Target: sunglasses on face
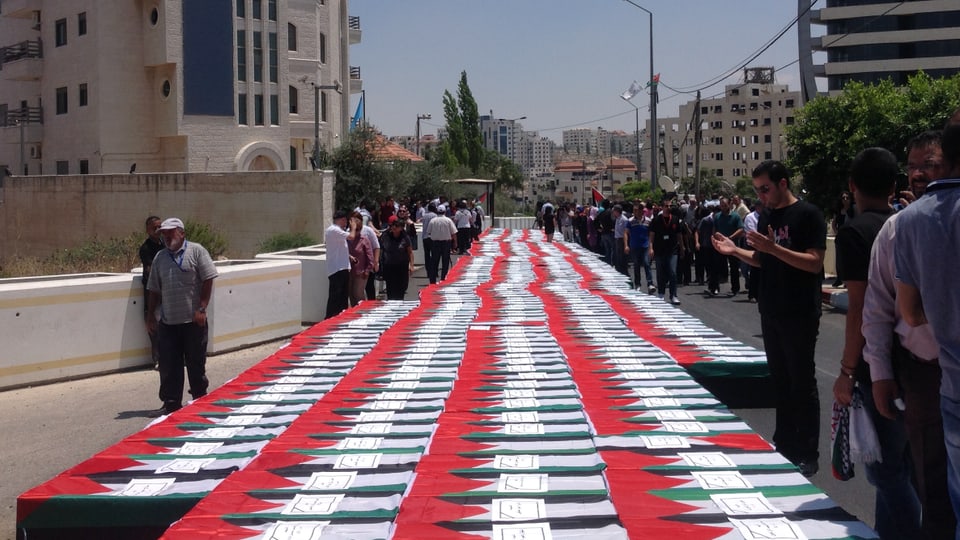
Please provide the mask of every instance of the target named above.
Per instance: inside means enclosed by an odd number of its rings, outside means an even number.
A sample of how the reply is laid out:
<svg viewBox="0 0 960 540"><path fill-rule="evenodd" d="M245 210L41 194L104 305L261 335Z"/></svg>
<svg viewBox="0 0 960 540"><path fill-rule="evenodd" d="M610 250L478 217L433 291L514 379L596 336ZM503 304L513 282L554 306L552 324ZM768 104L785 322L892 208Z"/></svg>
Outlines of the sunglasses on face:
<svg viewBox="0 0 960 540"><path fill-rule="evenodd" d="M755 187L754 189L757 194L766 194L770 191L772 186L768 184L764 184L759 187Z"/></svg>

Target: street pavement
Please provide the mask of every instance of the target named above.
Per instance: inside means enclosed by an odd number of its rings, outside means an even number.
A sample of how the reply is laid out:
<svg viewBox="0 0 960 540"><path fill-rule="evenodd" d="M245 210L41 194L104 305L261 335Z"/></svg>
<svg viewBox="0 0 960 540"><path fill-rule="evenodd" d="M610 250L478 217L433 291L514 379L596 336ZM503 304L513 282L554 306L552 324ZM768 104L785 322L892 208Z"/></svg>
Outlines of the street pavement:
<svg viewBox="0 0 960 540"><path fill-rule="evenodd" d="M160 406L157 396L157 373L149 368L0 392L0 460L3 480L0 484L0 538L13 540L15 536L16 498L22 492L49 479L143 428L150 422L147 412ZM873 488L865 481L863 471L859 468L853 480L846 482L835 481L830 471L830 422L833 384L843 344L844 314L825 306L817 348L817 376L821 400L820 472L810 480L844 508L869 525L874 525ZM706 297L701 286L680 287L681 309L703 321L706 325L759 349L763 349L757 306L748 302L745 295L734 297ZM287 340L280 340L210 357L208 361L208 374L212 390L279 349ZM735 409L736 413L769 442L772 438L774 419L773 409ZM407 295L407 299L416 299L420 288L427 284L424 268L417 268ZM720 292L726 292L728 285L723 285Z"/></svg>

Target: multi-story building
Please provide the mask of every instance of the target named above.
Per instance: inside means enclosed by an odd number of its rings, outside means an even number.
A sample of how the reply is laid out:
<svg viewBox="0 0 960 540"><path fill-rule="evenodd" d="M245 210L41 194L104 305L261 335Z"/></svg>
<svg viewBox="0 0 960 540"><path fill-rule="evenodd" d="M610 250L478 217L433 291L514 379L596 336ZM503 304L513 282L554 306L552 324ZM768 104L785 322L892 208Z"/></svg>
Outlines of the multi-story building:
<svg viewBox="0 0 960 540"><path fill-rule="evenodd" d="M786 155L784 135L785 127L794 123L796 111L801 105L800 91L792 91L785 85L775 84L773 68L747 68L745 72L745 82L726 86L722 96L688 102L680 106L678 118L658 118L660 152L658 158L660 174L668 174L674 181L694 177L696 160L696 114L699 113L701 132L700 167L731 183L742 176L748 176L759 163L767 159L783 159ZM649 156L649 138L647 136L643 153Z"/></svg>
<svg viewBox="0 0 960 540"><path fill-rule="evenodd" d="M359 68L349 66L348 45L361 41L359 19L347 15L348 0L297 1L293 0L143 0L135 2L107 2L92 0L4 0L0 6L0 163L19 173L38 174L275 170L309 168L316 139L322 149L331 149L348 128L350 94L362 91Z"/></svg>
<svg viewBox="0 0 960 540"><path fill-rule="evenodd" d="M803 95L807 101L817 94L816 78L826 78L829 92L839 92L848 81L871 83L890 78L897 85L906 85L907 77L921 70L934 77L954 75L960 70L960 4L955 0L919 0L907 2L891 0L826 0L826 7L810 10L811 0L798 0L798 38L800 51L821 51L827 54L826 64L815 64L811 54L800 54L800 66ZM825 27L826 34L815 38L811 35L811 25Z"/></svg>

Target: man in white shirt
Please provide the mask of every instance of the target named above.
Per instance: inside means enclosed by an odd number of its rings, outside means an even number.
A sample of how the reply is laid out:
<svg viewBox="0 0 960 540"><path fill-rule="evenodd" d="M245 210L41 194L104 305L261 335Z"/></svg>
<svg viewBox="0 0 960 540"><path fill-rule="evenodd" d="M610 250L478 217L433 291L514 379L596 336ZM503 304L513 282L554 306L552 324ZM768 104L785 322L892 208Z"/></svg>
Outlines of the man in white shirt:
<svg viewBox="0 0 960 540"><path fill-rule="evenodd" d="M447 216L440 214L430 220L424 228L424 235L432 240L431 257L426 263L428 279L431 284L437 283L438 273L438 264L440 267L440 273L439 277L441 281L446 278L449 267L451 250L457 248L457 229L453 221Z"/></svg>
<svg viewBox="0 0 960 540"><path fill-rule="evenodd" d="M350 226L347 230L348 221L346 212L339 210L334 213L333 222L325 231L326 265L329 282L329 291L325 318L332 318L348 308L348 285L351 262L347 243L355 238L362 226L362 222L358 219L350 219Z"/></svg>

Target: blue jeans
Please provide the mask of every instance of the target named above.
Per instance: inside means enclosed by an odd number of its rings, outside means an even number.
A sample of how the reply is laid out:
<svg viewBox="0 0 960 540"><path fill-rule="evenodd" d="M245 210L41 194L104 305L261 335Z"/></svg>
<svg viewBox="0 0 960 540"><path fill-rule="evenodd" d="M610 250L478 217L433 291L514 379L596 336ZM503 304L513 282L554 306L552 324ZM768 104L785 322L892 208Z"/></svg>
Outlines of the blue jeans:
<svg viewBox="0 0 960 540"><path fill-rule="evenodd" d="M634 269L634 287L638 287L642 284L641 277L641 270L645 275L648 287L654 284L649 256L648 246L634 249L632 247L630 253Z"/></svg>
<svg viewBox="0 0 960 540"><path fill-rule="evenodd" d="M667 255L655 254L655 258L657 270L657 278L658 294L663 296L668 286L671 298L677 295L677 278L676 274L678 255L675 253Z"/></svg>
<svg viewBox="0 0 960 540"><path fill-rule="evenodd" d="M947 484L948 490L955 515L960 516L960 403L942 395L940 401L948 463L948 472ZM960 540L960 530L956 530L955 539Z"/></svg>
<svg viewBox="0 0 960 540"><path fill-rule="evenodd" d="M873 421L880 445L882 461L863 466L868 482L876 488L875 513L875 529L881 538L913 539L920 538L921 505L912 482L912 461L910 456L906 432L902 417L895 420L888 419L879 414L876 408L872 392L872 384L860 379L859 383L865 409Z"/></svg>

